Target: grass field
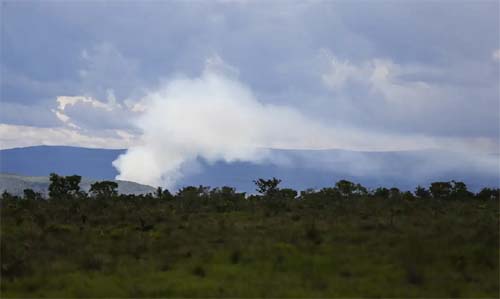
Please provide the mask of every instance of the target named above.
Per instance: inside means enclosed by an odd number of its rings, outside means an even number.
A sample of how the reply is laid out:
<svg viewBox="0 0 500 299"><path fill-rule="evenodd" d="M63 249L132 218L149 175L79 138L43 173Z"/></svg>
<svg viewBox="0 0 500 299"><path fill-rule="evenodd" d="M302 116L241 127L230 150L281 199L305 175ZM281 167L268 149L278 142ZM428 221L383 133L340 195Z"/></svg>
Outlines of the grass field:
<svg viewBox="0 0 500 299"><path fill-rule="evenodd" d="M1 202L1 254L2 262L1 297L225 297L499 297L499 201L418 199L410 201L367 197L339 200L316 198L300 200L267 199L263 197L218 199L201 197L166 200L147 196L99 199L30 200L4 197Z"/></svg>

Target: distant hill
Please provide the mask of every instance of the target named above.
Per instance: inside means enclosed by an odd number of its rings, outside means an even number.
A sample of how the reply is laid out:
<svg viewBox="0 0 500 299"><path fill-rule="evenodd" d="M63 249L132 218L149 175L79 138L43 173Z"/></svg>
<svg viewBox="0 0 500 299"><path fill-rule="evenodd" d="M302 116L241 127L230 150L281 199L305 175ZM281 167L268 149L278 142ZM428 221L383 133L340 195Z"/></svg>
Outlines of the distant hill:
<svg viewBox="0 0 500 299"><path fill-rule="evenodd" d="M24 176L2 173L0 176L0 193L6 191L14 195L22 195L24 189L32 189L36 192L40 192L46 196L48 195L48 187L50 182L48 176ZM118 192L122 194L141 194L152 193L156 190L153 187L132 182L116 180L118 184ZM90 188L90 185L96 181L95 179L83 178L80 184L81 190L88 192Z"/></svg>
<svg viewBox="0 0 500 299"><path fill-rule="evenodd" d="M282 185L299 190L332 186L337 180L348 179L372 188L379 186L396 187L406 190L413 190L417 184L428 186L429 182L443 180L458 180L466 182L471 190L476 191L483 186L498 187L500 176L498 172L499 157L494 155L476 156L467 156L453 152L437 151L364 152L337 150L283 150L273 149L268 159L260 163L238 162L229 163L219 162L211 164L201 159L179 183L177 187L189 185L232 186L241 191L254 192L253 179L275 177L283 180ZM0 150L0 172L31 176L47 176L52 172L64 175L76 174L97 180L114 179L118 173L111 163L125 150L94 149L60 146L36 146L23 148Z"/></svg>
<svg viewBox="0 0 500 299"><path fill-rule="evenodd" d="M90 177L96 179L112 179L118 174L115 168L112 167L111 162L119 155L125 152L125 150L96 149L62 146L36 146L29 147L0 150L0 172L5 173L10 173L33 176L47 176L52 172L64 175L78 174L84 177Z"/></svg>

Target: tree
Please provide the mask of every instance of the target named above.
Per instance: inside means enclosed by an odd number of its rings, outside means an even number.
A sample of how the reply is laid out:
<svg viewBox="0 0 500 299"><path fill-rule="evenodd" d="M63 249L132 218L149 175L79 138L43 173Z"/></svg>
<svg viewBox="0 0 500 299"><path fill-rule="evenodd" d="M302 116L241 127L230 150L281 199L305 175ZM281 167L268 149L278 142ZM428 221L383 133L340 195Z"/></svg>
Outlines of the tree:
<svg viewBox="0 0 500 299"><path fill-rule="evenodd" d="M209 195L209 193L210 187L200 185L199 187L190 186L184 187L178 191L176 196L179 198L186 199L192 199L205 197Z"/></svg>
<svg viewBox="0 0 500 299"><path fill-rule="evenodd" d="M31 200L37 200L42 199L42 197L41 193L33 191L32 189L23 189L24 199Z"/></svg>
<svg viewBox="0 0 500 299"><path fill-rule="evenodd" d="M429 189L431 193L433 198L438 198L440 199L449 198L451 192L452 186L450 182L432 182L431 185Z"/></svg>
<svg viewBox="0 0 500 299"><path fill-rule="evenodd" d="M239 202L245 199L245 193L238 193L235 188L225 186L221 187L218 187L211 190L209 194L210 201L216 212L225 212L233 210L237 207Z"/></svg>
<svg viewBox="0 0 500 299"><path fill-rule="evenodd" d="M404 191L406 192L402 193L402 199L404 200L411 201L415 199L415 197L412 192L408 191Z"/></svg>
<svg viewBox="0 0 500 299"><path fill-rule="evenodd" d="M67 188L70 194L77 194L80 190L79 183L80 185L81 180L81 176L77 175L73 175L71 176L66 176L65 178L67 186Z"/></svg>
<svg viewBox="0 0 500 299"><path fill-rule="evenodd" d="M418 185L415 190L415 196L420 199L430 198L431 196L430 192L424 187Z"/></svg>
<svg viewBox="0 0 500 299"><path fill-rule="evenodd" d="M377 188L376 188L373 194L376 197L384 198L388 198L390 193L390 190L384 187L379 187Z"/></svg>
<svg viewBox="0 0 500 299"><path fill-rule="evenodd" d="M274 177L272 179L266 180L265 180L261 178L258 179L253 181L257 187L256 191L266 196L272 196L276 194L279 190L278 186L281 182L282 181Z"/></svg>
<svg viewBox="0 0 500 299"><path fill-rule="evenodd" d="M348 197L352 196L353 192L355 189L355 184L352 182L345 180L341 180L337 182L336 182L335 186L339 191L342 197Z"/></svg>
<svg viewBox="0 0 500 299"><path fill-rule="evenodd" d="M483 188L476 196L478 199L487 200L498 200L500 197L500 189Z"/></svg>
<svg viewBox="0 0 500 299"><path fill-rule="evenodd" d="M399 199L401 196L401 192L398 188L394 187L393 187L389 189L389 198L394 199Z"/></svg>
<svg viewBox="0 0 500 299"><path fill-rule="evenodd" d="M288 188L282 188L284 189L280 189L277 193L279 197L279 198L284 199L294 199L296 198L298 193L297 192L296 190Z"/></svg>
<svg viewBox="0 0 500 299"><path fill-rule="evenodd" d="M225 186L224 186L220 188L215 188L210 191L210 198L213 199L219 199L229 201L231 201L239 199L244 199L245 197L245 193L240 193L236 192L236 189L231 187Z"/></svg>
<svg viewBox="0 0 500 299"><path fill-rule="evenodd" d="M52 198L65 198L77 195L80 191L79 185L81 180L81 176L75 175L69 176L63 177L65 176L60 176L52 172L50 175L49 196Z"/></svg>
<svg viewBox="0 0 500 299"><path fill-rule="evenodd" d="M3 201L11 200L12 199L16 197L14 196L8 192L6 191L8 190L5 190L2 192L2 196L1 197Z"/></svg>
<svg viewBox="0 0 500 299"><path fill-rule="evenodd" d="M345 180L340 180L335 184L335 188L339 191L342 197L346 198L351 197L354 195L359 196L363 196L368 194L368 190L363 186L360 184L356 184L352 182Z"/></svg>
<svg viewBox="0 0 500 299"><path fill-rule="evenodd" d="M163 195L163 191L162 187L158 186L160 187L157 187L155 194L156 198L161 199Z"/></svg>
<svg viewBox="0 0 500 299"><path fill-rule="evenodd" d="M118 190L117 192L118 185L116 182L110 181L102 181L100 182L96 182L92 184L91 185L90 190L89 190L91 194L97 198L102 199L110 198L115 197L118 195Z"/></svg>
<svg viewBox="0 0 500 299"><path fill-rule="evenodd" d="M455 199L459 199L472 197L473 195L473 193L469 192L465 183L452 180L451 193L451 197Z"/></svg>
<svg viewBox="0 0 500 299"><path fill-rule="evenodd" d="M173 194L167 189L165 189L163 190L163 194L162 198L165 200L173 200L174 198Z"/></svg>
<svg viewBox="0 0 500 299"><path fill-rule="evenodd" d="M50 197L53 198L60 197L66 194L66 189L64 177L58 175L54 173L50 173L50 177L49 194Z"/></svg>
<svg viewBox="0 0 500 299"><path fill-rule="evenodd" d="M353 193L358 196L364 196L368 194L368 190L365 187L358 183L354 187Z"/></svg>

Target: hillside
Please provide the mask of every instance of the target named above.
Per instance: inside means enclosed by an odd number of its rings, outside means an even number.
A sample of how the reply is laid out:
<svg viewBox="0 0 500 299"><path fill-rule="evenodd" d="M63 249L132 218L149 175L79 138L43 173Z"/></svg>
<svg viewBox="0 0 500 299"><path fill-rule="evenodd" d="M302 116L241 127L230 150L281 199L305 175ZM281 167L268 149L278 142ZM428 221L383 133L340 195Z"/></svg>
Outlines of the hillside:
<svg viewBox="0 0 500 299"><path fill-rule="evenodd" d="M49 177L47 176L24 176L0 173L0 193L6 191L14 195L22 195L24 189L32 189L36 192L39 192L45 195L48 195ZM113 180L118 183L118 192L121 194L140 194L153 193L156 189L150 186L149 186L127 181ZM88 192L91 184L98 180L83 177L80 186L81 190Z"/></svg>

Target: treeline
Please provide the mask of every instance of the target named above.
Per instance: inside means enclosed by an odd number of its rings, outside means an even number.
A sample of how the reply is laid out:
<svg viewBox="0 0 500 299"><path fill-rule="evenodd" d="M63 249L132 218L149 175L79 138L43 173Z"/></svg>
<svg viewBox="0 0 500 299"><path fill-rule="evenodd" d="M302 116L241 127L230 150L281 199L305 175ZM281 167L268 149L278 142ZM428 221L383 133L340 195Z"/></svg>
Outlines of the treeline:
<svg viewBox="0 0 500 299"><path fill-rule="evenodd" d="M276 178L255 180L256 190L260 195L248 195L244 192L237 192L235 188L226 186L214 188L207 186L191 186L183 187L173 194L168 190L158 187L155 193L150 193L138 195L118 193L118 183L111 181L102 181L93 183L88 193L80 189L81 176L76 175L68 176L62 176L52 173L50 177L50 184L48 190L49 199L84 199L88 198L101 199L159 199L164 200L201 199L254 200L258 199L277 200L296 200L319 199L336 200L358 198L397 199L410 201L420 199L459 200L475 199L484 200L498 200L500 196L500 189L489 188L485 187L476 193L469 191L465 183L458 181L444 181L434 182L427 188L418 185L414 191L402 191L395 187L390 188L380 187L370 190L360 184L345 180L340 180L332 187L323 188L319 190L309 189L299 192L290 188L280 188L281 180ZM22 199L39 200L44 199L43 195L30 189L25 189ZM2 199L22 198L3 192Z"/></svg>

